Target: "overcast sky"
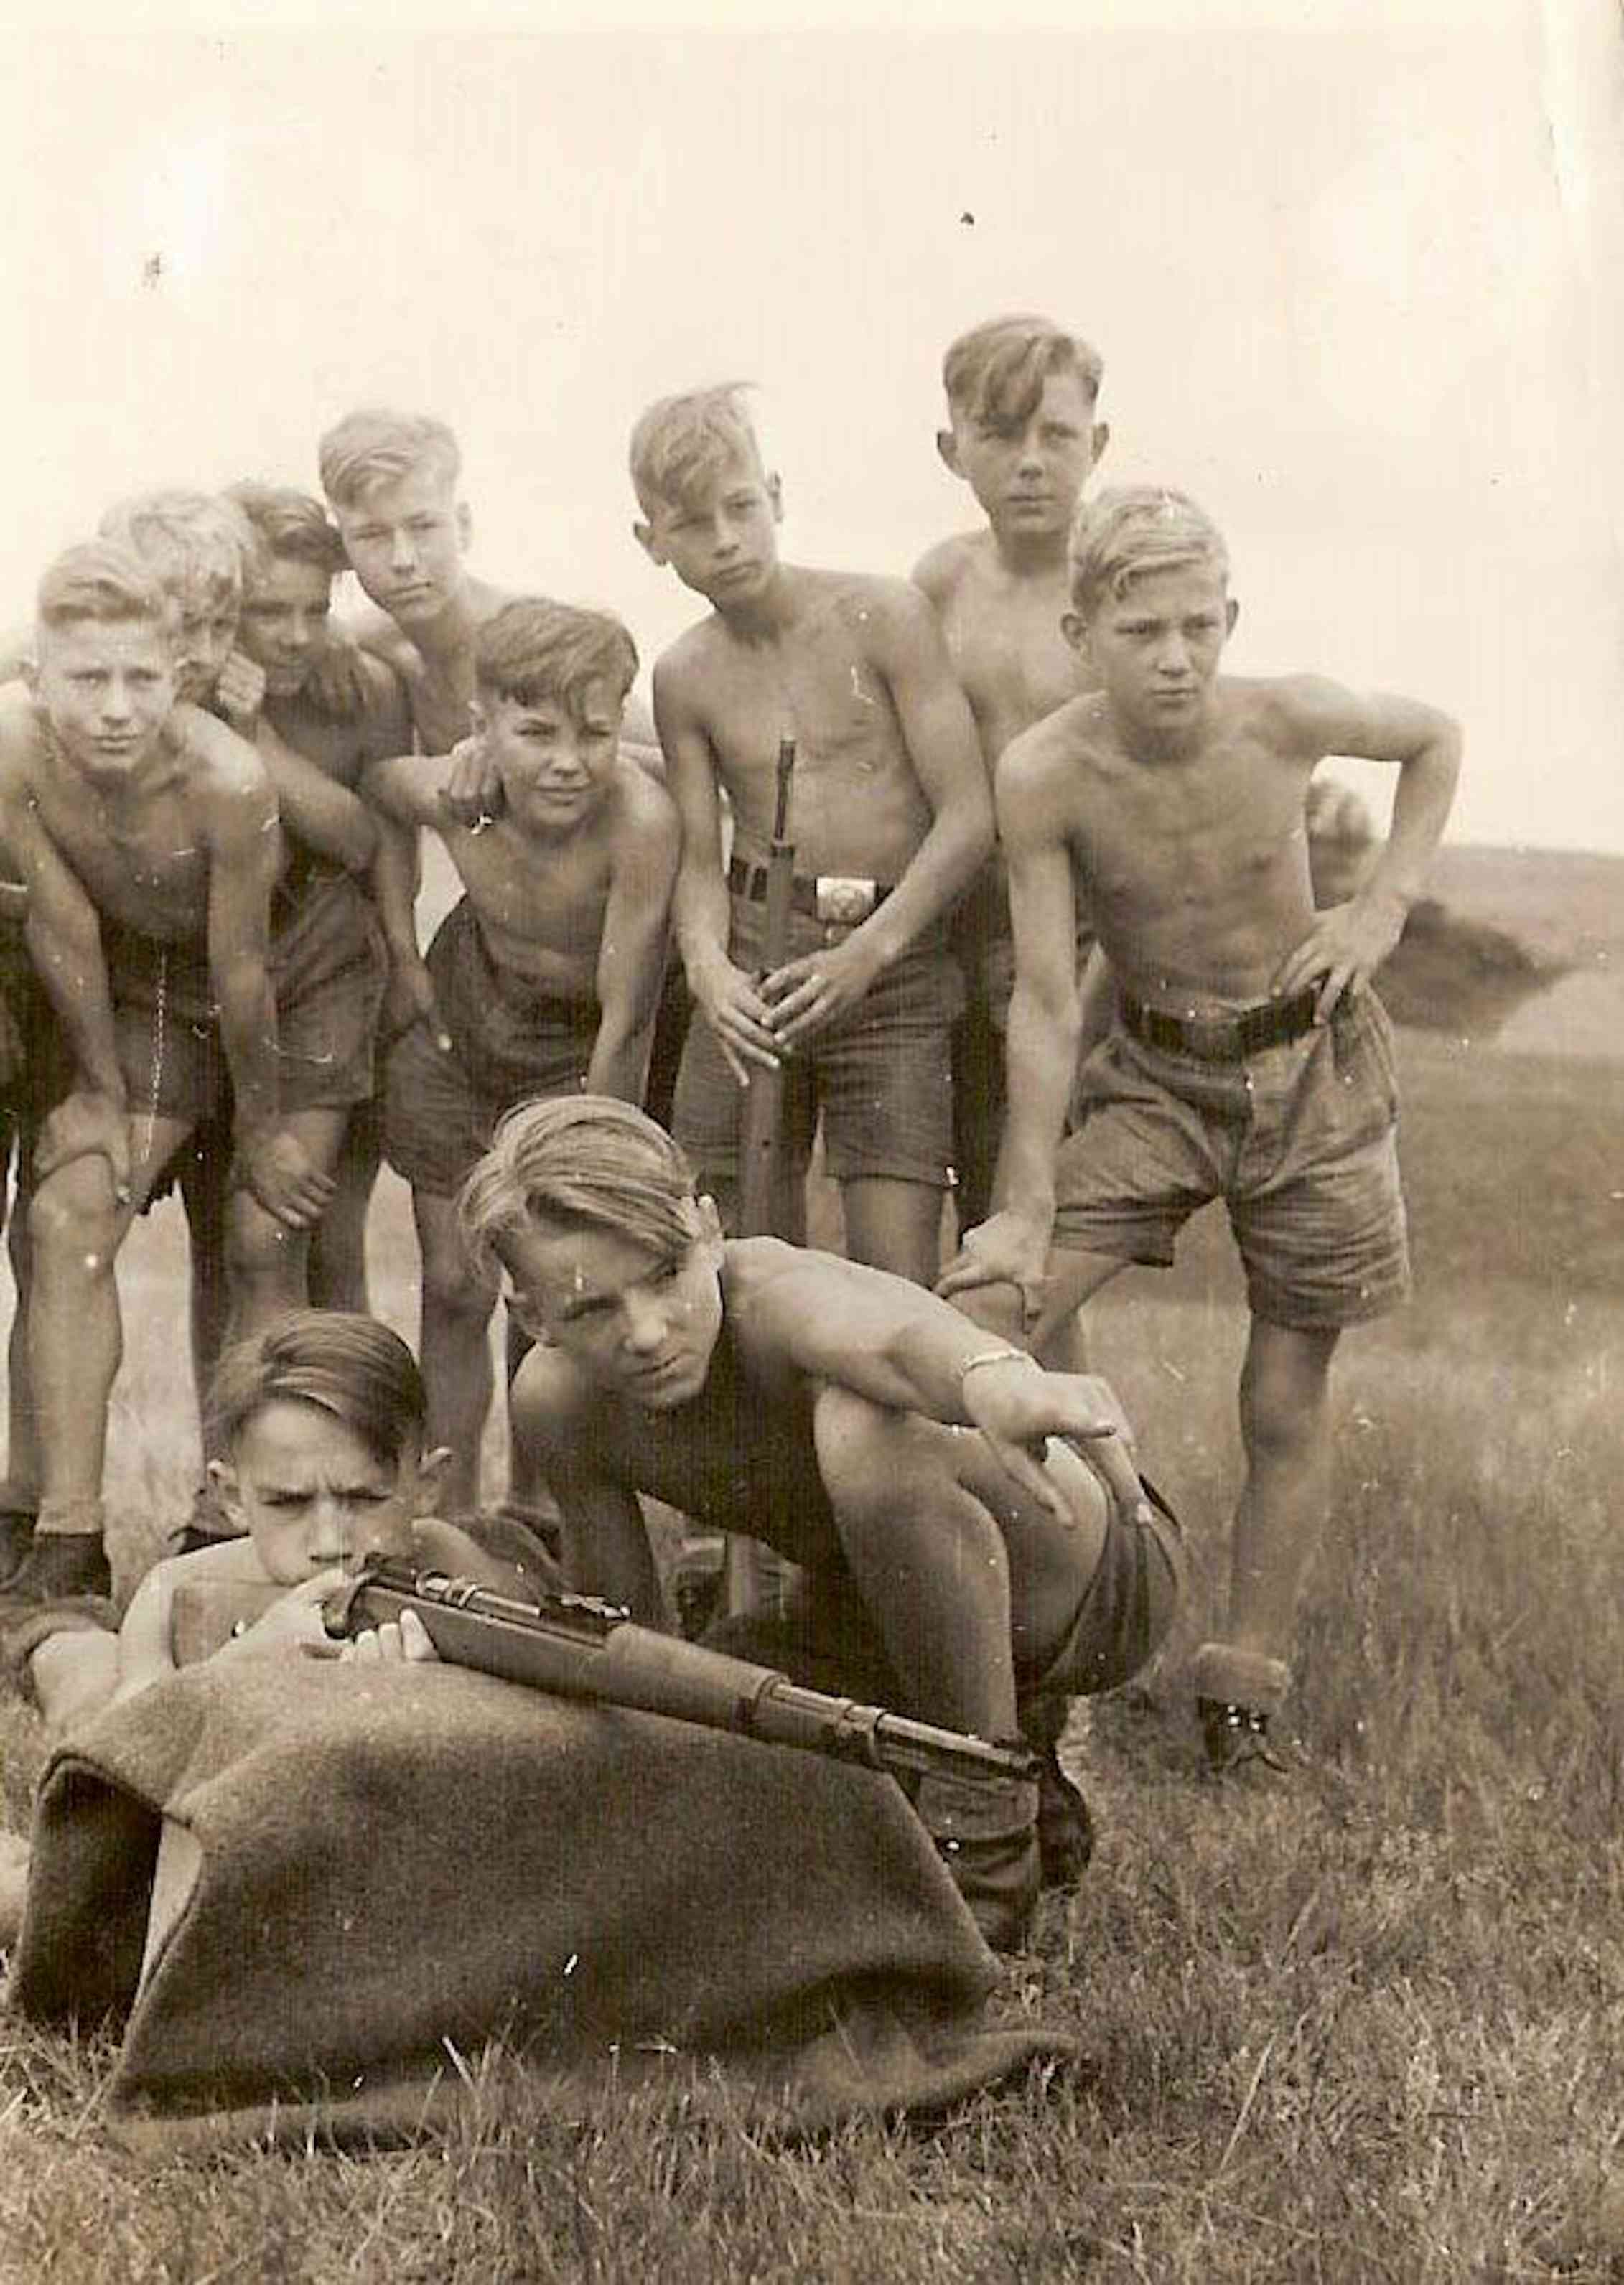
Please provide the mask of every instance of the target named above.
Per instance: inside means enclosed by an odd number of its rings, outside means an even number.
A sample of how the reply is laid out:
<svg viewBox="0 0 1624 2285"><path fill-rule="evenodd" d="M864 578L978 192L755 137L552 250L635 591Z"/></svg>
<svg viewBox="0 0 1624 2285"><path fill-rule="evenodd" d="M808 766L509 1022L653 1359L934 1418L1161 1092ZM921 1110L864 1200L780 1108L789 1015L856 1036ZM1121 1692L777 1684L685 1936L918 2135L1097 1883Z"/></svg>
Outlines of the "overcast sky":
<svg viewBox="0 0 1624 2285"><path fill-rule="evenodd" d="M803 559L901 572L967 509L934 454L941 349L959 329L1001 309L1041 309L1093 338L1105 356L1111 479L1160 479L1193 490L1228 530L1243 613L1229 660L1241 671L1314 670L1432 697L1463 716L1469 749L1454 838L1624 851L1624 581L1620 580L1620 45L1610 0L1417 0L1407 8L1224 0L1133 8L1076 0L1070 32L834 28L731 30L726 21L583 33L437 32L407 6L387 35L356 0L296 27L286 9L185 13L178 0L124 35L13 23L0 85L0 260L11 346L3 384L12 417L0 607L23 616L39 564L132 488L255 476L314 486L317 435L354 403L388 401L444 414L463 437L479 567L494 577L621 609L648 660L693 615L691 600L634 550L624 444L651 397L710 379L749 378L787 496L786 551Z"/></svg>

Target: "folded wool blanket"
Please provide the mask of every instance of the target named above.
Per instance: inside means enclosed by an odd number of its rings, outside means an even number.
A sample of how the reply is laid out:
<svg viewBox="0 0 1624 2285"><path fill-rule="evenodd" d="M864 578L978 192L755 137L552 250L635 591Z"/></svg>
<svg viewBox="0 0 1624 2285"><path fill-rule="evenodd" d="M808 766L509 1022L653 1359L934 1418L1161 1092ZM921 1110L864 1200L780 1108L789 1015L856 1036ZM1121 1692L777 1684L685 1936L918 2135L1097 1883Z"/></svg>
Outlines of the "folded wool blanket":
<svg viewBox="0 0 1624 2285"><path fill-rule="evenodd" d="M448 1666L358 1667L271 1658L197 1666L98 1716L58 1747L39 1788L27 1905L7 2003L39 2022L122 2024L108 2105L135 2141L156 2151L271 2132L389 2138L428 2121L456 2083L450 2063L496 2038L531 2063L551 2104L577 2113L609 2073L720 2078L746 2112L807 2128L857 2109L935 2108L1069 2040L982 2019L998 1970L925 1833L889 1777L627 1709L577 1705Z"/></svg>

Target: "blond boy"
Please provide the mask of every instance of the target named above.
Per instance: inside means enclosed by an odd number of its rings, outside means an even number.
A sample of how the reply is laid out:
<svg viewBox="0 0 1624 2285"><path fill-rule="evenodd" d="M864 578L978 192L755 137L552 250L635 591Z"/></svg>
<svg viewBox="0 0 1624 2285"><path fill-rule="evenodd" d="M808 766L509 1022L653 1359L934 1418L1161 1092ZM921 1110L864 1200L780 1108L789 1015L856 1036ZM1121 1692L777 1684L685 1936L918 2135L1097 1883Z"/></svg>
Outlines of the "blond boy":
<svg viewBox="0 0 1624 2285"><path fill-rule="evenodd" d="M654 679L655 718L684 830L675 923L694 1003L705 1020L688 1035L673 1119L730 1223L735 1215L739 1111L750 1066L785 1065L788 1161L804 1169L820 1111L829 1169L840 1184L851 1254L923 1283L935 1275L942 1196L953 1179L948 1035L961 994L946 938L946 915L991 848L991 803L973 720L926 600L902 581L788 565L778 556L781 482L766 470L738 390L717 388L660 401L636 423L630 451L641 546L711 605L710 614L662 656ZM761 925L781 739L788 734L797 746L788 830L796 850L791 957L765 975ZM723 863L723 795L731 804L735 837L729 864Z"/></svg>
<svg viewBox="0 0 1624 2285"><path fill-rule="evenodd" d="M1063 626L1099 685L1016 739L998 764L997 809L1010 882L1016 970L1008 1032L1009 1106L991 1220L970 1234L939 1288L992 1322L1024 1330L1040 1355L1073 1309L1130 1262L1170 1263L1176 1230L1202 1202L1222 1196L1246 1267L1251 1330L1239 1390L1247 1474L1235 1518L1227 1628L1196 1653L1194 1682L1213 1768L1275 1764L1267 1728L1288 1688L1295 1606L1329 1504L1328 1379L1341 1329L1393 1307L1408 1283L1390 1033L1369 979L1396 941L1447 816L1459 765L1459 731L1444 715L1405 696L1354 694L1318 678L1221 678L1219 661L1236 617L1223 540L1209 519L1182 494L1135 487L1103 495L1080 515L1071 540L1071 606ZM1390 762L1400 772L1387 847L1351 901L1315 914L1304 813L1311 773L1330 753ZM1080 899L1119 983L1118 1020L1082 1073L1083 1126L1061 1144L1079 1024L1071 936Z"/></svg>
<svg viewBox="0 0 1624 2285"><path fill-rule="evenodd" d="M171 601L146 566L110 542L69 551L42 580L34 689L0 710L0 836L21 864L29 892L28 943L75 1059L75 1082L46 1126L30 1222L35 1269L28 1334L42 1457L42 1497L35 1543L7 1591L35 1598L106 1585L99 1496L109 1396L122 1351L114 1260L134 1213L150 1198L173 1157L231 1095L235 1170L225 1242L236 1315L244 1330L302 1298L305 1245L333 1190L329 1168L347 1111L344 1074L370 1058L370 1042L337 1040L323 995L290 987L279 1009L270 911L284 852L274 789L255 750L196 707L176 705Z"/></svg>

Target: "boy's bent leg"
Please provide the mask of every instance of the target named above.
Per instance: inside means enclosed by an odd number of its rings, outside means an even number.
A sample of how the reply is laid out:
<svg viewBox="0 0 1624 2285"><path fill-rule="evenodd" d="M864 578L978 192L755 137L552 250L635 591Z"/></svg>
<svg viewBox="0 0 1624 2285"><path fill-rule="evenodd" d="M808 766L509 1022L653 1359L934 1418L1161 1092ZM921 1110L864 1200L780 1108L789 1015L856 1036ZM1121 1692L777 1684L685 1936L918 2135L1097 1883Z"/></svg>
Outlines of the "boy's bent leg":
<svg viewBox="0 0 1624 2285"><path fill-rule="evenodd" d="M349 1112L336 1168L337 1191L312 1237L306 1273L311 1307L370 1315L365 1246L367 1218L381 1159L381 1106L376 1097Z"/></svg>
<svg viewBox="0 0 1624 2285"><path fill-rule="evenodd" d="M1283 1701L1290 1683L1290 1660L1298 1594L1322 1531L1329 1504L1329 1375L1339 1331L1288 1327L1253 1318L1241 1382L1239 1408L1247 1472L1234 1520L1228 1618L1223 1637L1198 1647L1192 1675L1206 1733L1209 1759L1220 1769L1267 1754L1267 1724Z"/></svg>
<svg viewBox="0 0 1624 2285"><path fill-rule="evenodd" d="M820 1466L851 1577L896 1671L907 1708L919 1717L999 1740L1016 1736L1016 1712L1010 1630L1009 1567L998 1519L961 1479L961 1449L974 1440L970 1433L877 1407L843 1389L829 1388L819 1396L813 1420ZM960 1785L933 1777L922 1780L914 1804L989 1943L1013 1949L1024 1935L1040 1882L1037 1783L1013 1779L997 1787Z"/></svg>
<svg viewBox="0 0 1624 2285"><path fill-rule="evenodd" d="M481 1441L494 1389L488 1330L496 1296L495 1286L476 1271L461 1235L453 1198L413 1190L413 1207L421 1252L422 1292L420 1354L427 1398L427 1445L449 1448L453 1457L443 1480L448 1512L470 1514L477 1508Z"/></svg>

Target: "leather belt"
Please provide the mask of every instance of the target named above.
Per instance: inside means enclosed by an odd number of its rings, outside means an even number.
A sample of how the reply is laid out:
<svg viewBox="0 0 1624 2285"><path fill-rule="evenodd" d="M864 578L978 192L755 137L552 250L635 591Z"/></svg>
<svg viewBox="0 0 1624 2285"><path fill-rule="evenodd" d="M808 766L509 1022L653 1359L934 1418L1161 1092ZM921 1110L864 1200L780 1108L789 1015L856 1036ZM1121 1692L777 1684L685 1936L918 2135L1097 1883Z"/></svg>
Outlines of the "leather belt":
<svg viewBox="0 0 1624 2285"><path fill-rule="evenodd" d="M1305 1035L1314 1025L1319 994L1318 985L1309 985L1290 997L1264 1002L1228 1014L1180 1016L1148 1007L1129 993L1121 994L1120 1011L1124 1026L1134 1038L1156 1049L1214 1064L1237 1064L1268 1048L1286 1044Z"/></svg>
<svg viewBox="0 0 1624 2285"><path fill-rule="evenodd" d="M769 873L766 865L748 863L736 856L730 861L727 877L730 891L754 904L765 901ZM843 916L820 913L818 877L796 875L792 877L791 910L808 917L837 919ZM890 895L893 884L873 882L860 884L872 894L867 901L869 912L875 908Z"/></svg>

